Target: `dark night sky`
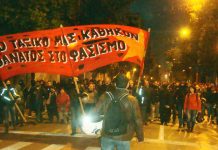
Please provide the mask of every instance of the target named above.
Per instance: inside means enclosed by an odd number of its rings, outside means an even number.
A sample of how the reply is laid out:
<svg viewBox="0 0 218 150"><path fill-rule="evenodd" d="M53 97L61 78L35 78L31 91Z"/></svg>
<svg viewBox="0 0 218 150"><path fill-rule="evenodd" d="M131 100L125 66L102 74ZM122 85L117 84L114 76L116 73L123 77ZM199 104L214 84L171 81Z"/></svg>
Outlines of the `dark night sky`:
<svg viewBox="0 0 218 150"><path fill-rule="evenodd" d="M181 10L177 9L177 6L180 5L178 0L135 0L130 8L132 12L139 14L141 18L142 17L144 24L145 29L150 28L151 28L151 37L149 42L152 53L155 55L158 61L156 62L161 62L163 63L165 59L165 55L164 52L169 49L172 48L172 40L176 40L175 39L177 35L177 32L180 27L186 25L188 21L185 15Z"/></svg>

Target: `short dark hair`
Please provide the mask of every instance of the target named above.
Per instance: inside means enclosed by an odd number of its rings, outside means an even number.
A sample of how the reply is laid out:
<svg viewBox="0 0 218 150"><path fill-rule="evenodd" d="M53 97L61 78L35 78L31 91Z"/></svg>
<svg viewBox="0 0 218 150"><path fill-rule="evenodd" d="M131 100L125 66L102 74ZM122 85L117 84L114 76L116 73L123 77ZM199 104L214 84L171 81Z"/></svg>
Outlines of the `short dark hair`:
<svg viewBox="0 0 218 150"><path fill-rule="evenodd" d="M121 88L126 88L127 85L129 81L127 77L123 74L118 74L115 78L114 80L116 84L116 87Z"/></svg>

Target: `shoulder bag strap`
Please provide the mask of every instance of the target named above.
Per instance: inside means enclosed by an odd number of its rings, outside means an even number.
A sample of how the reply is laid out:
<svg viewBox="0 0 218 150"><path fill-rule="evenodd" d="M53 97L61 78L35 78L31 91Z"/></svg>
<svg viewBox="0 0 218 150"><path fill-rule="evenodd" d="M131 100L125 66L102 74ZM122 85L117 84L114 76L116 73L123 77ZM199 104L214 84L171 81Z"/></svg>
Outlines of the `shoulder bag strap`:
<svg viewBox="0 0 218 150"><path fill-rule="evenodd" d="M113 99L114 101L114 97L112 93L110 92L106 92L109 96L112 102Z"/></svg>

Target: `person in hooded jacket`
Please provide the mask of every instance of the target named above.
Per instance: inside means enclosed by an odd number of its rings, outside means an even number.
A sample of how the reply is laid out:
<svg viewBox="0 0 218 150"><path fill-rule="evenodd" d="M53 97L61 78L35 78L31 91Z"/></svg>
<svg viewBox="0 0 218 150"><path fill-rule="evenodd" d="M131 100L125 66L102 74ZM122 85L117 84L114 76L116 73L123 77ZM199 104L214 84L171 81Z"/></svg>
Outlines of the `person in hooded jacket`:
<svg viewBox="0 0 218 150"><path fill-rule="evenodd" d="M178 112L179 128L183 128L185 126L184 121L184 102L187 91L187 86L183 83L179 84L181 83L176 83L176 87L174 95L176 97L174 97L176 102L174 103L176 103L176 107Z"/></svg>
<svg viewBox="0 0 218 150"><path fill-rule="evenodd" d="M172 98L168 89L167 90L167 85L165 82L162 86L162 87L159 92L160 106L159 111L160 109L160 117L161 125L166 125L168 124L171 113L171 106L172 102L171 98Z"/></svg>

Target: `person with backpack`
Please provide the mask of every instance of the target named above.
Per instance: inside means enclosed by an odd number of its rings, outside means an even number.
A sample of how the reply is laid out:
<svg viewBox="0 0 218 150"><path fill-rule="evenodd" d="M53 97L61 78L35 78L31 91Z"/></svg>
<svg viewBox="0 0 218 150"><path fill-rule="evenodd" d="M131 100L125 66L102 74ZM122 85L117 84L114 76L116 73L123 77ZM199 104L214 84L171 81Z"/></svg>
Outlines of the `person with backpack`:
<svg viewBox="0 0 218 150"><path fill-rule="evenodd" d="M195 88L191 86L189 89L189 91L185 98L184 106L184 110L187 116L187 131L189 132L193 132L193 131L195 124L197 113L197 112L201 112L201 103L200 96L195 92Z"/></svg>
<svg viewBox="0 0 218 150"><path fill-rule="evenodd" d="M142 120L139 106L138 102L135 97L134 97L128 93L130 92L126 89L128 82L128 80L124 74L118 74L115 79L115 84L116 88L114 90L108 91L107 91L100 97L98 102L95 107L94 112L98 114L99 115L104 115L104 116L101 135L101 149L104 150L114 150L115 146L118 150L129 150L130 148L130 141L133 137L135 132L139 142L142 142L144 139L143 128L143 124Z"/></svg>

